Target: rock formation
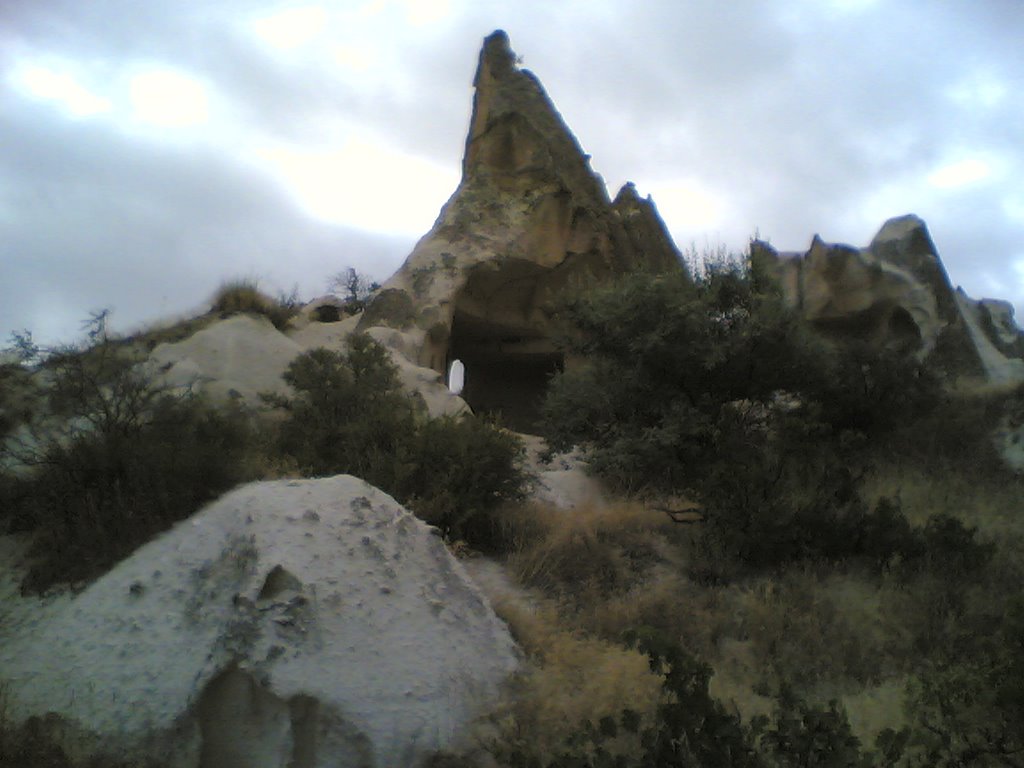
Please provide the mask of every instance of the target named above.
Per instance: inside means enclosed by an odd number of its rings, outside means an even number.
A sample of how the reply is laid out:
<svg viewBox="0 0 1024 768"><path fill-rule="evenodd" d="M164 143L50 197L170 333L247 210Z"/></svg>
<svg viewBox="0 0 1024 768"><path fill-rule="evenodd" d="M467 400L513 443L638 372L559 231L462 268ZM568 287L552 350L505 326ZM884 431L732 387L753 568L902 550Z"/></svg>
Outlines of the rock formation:
<svg viewBox="0 0 1024 768"><path fill-rule="evenodd" d="M213 323L180 342L159 344L150 355L148 365L167 385L178 388L190 388L204 393L218 400L241 400L250 405L258 405L260 392L286 393L289 389L281 377L292 360L303 350L274 327L267 318L240 314Z"/></svg>
<svg viewBox="0 0 1024 768"><path fill-rule="evenodd" d="M233 492L145 546L79 595L49 604L6 596L0 637L0 678L5 684L7 716L13 721L54 712L66 739L73 733L81 751L107 753L125 760L158 757L169 765L205 768L316 766L414 766L431 752L458 742L476 715L495 702L499 684L518 666L515 648L507 630L437 536L385 494L354 477L342 476L327 479L255 483ZM16 602L30 609L19 621Z"/></svg>
<svg viewBox="0 0 1024 768"><path fill-rule="evenodd" d="M508 423L526 430L549 375L564 364L551 338L556 328L550 312L559 296L577 286L605 280L636 269L665 270L682 268L679 254L650 199L641 199L629 184L610 202L603 180L591 170L586 156L532 73L519 68L505 32L497 31L485 39L474 83L476 89L460 184L431 230L418 244L401 268L370 301L359 327L386 326L406 333L413 362L443 374L452 360L461 359L466 367L465 399L477 410L502 410Z"/></svg>
<svg viewBox="0 0 1024 768"><path fill-rule="evenodd" d="M867 248L825 243L816 235L807 253L779 253L763 242L754 243L752 256L776 278L788 302L825 335L838 339L858 339L920 355L949 377L967 377L999 382L1024 380L1024 342L1012 319L1012 308L1001 302L975 302L952 286L923 220L908 214L886 222Z"/></svg>

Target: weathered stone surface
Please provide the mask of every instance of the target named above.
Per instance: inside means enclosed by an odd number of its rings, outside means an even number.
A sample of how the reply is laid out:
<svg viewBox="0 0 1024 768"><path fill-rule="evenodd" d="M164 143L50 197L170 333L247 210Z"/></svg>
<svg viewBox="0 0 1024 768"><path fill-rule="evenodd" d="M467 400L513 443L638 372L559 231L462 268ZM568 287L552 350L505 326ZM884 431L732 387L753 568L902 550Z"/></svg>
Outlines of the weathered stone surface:
<svg viewBox="0 0 1024 768"><path fill-rule="evenodd" d="M986 335L1001 352L1008 357L1024 358L1024 334L1018 326L1015 319L1015 311L1013 305L1007 301L992 299L982 299L976 302L982 325L985 330Z"/></svg>
<svg viewBox="0 0 1024 768"><path fill-rule="evenodd" d="M1024 376L1024 361L1007 359L1007 352L1016 357L1018 332L1012 325L1012 315L1000 304L974 302L953 288L923 220L910 214L887 221L866 249L826 243L816 235L807 253L778 253L765 243L755 243L753 256L775 276L788 302L823 333L837 339L858 339L920 355L948 375L986 378L997 382Z"/></svg>
<svg viewBox="0 0 1024 768"><path fill-rule="evenodd" d="M518 67L505 32L497 31L485 39L474 83L476 90L463 163L463 179L431 230L370 302L359 327L382 325L406 331L415 338L413 362L443 374L455 358L466 365L465 397L476 410L501 410L511 424L527 429L548 377L564 364L551 339L555 329L551 311L561 296L578 286L606 280L635 269L681 269L680 258L652 202L641 200L629 185L612 204L602 179L590 169L588 159L533 75Z"/></svg>
<svg viewBox="0 0 1024 768"><path fill-rule="evenodd" d="M986 379L993 384L1008 384L1024 381L1024 362L1021 358L1024 344L1020 332L1013 323L1011 306L1008 314L993 315L990 308L995 307L997 311L1004 310L1005 303L988 300L974 301L959 288L954 295L963 318L971 341L983 367Z"/></svg>
<svg viewBox="0 0 1024 768"><path fill-rule="evenodd" d="M419 766L429 752L458 743L475 717L495 702L500 684L517 666L517 652L506 628L437 535L385 494L355 477L340 476L325 479L255 483L234 491L145 546L82 593L50 603L5 593L0 639L0 680L5 685L7 718L15 723L33 715L56 712L66 733L76 733L79 751L101 751L128 760L157 756L170 765L194 768L318 766Z"/></svg>
<svg viewBox="0 0 1024 768"><path fill-rule="evenodd" d="M322 322L315 319L316 307L336 307L333 302L316 300L293 327L283 334L262 316L238 315L217 322L179 342L159 345L150 355L146 365L162 384L203 393L220 402L237 401L254 408L264 407L260 393L291 394L292 390L282 378L290 363L301 353L320 347L342 352L346 351L348 337L355 331L359 317L344 317L337 321ZM382 327L371 329L370 335L387 348L399 370L400 381L411 396L421 402L426 412L433 417L463 413L468 410L467 402L449 392L440 373L408 362L416 357L416 343L405 333Z"/></svg>
<svg viewBox="0 0 1024 768"><path fill-rule="evenodd" d="M665 261L664 268L669 270L672 265L681 261L682 257L657 209L652 197L640 198L633 183L627 183L620 190L612 204L625 230L634 252L642 254L671 254L671 259Z"/></svg>
<svg viewBox="0 0 1024 768"><path fill-rule="evenodd" d="M158 345L150 355L148 365L151 371L172 387L191 388L221 401L240 400L251 406L259 406L261 392L287 393L289 389L281 377L291 360L302 351L300 347L277 329L264 317L240 314L214 323L180 342Z"/></svg>

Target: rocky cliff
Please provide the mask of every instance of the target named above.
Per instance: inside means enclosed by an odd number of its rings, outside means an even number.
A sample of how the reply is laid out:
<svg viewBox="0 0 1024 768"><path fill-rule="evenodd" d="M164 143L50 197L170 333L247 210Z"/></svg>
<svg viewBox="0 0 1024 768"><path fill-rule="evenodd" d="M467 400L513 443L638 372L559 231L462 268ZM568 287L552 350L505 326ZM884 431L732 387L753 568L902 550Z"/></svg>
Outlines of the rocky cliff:
<svg viewBox="0 0 1024 768"><path fill-rule="evenodd" d="M1001 384L1024 380L1024 339L1014 323L1012 307L1004 302L971 300L961 289L954 289L924 222L916 216L908 215L888 220L866 248L826 243L816 235L807 253L780 253L761 241L754 244L752 256L776 278L788 302L825 335L838 339L858 339L920 355L949 377L967 377Z"/></svg>
<svg viewBox="0 0 1024 768"><path fill-rule="evenodd" d="M466 364L465 399L478 410L502 410L509 422L525 428L548 376L564 363L551 338L556 329L551 314L556 298L577 286L605 281L632 270L681 270L681 259L651 199L641 199L630 184L612 202L602 181L534 75L518 67L506 33L498 30L485 39L474 82L475 94L460 183L430 232L422 238L403 265L369 304L359 327L387 326L403 332L418 364L443 373L454 358Z"/></svg>

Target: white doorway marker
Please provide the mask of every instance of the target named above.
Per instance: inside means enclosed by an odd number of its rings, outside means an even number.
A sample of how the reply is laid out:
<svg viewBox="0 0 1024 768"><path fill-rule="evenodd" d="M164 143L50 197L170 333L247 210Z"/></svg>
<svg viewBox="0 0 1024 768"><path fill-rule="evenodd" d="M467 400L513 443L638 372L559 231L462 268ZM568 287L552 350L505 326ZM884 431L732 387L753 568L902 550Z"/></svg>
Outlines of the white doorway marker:
<svg viewBox="0 0 1024 768"><path fill-rule="evenodd" d="M465 366L460 360L456 359L450 365L448 377L448 386L451 393L457 395L461 394L464 388L465 380Z"/></svg>

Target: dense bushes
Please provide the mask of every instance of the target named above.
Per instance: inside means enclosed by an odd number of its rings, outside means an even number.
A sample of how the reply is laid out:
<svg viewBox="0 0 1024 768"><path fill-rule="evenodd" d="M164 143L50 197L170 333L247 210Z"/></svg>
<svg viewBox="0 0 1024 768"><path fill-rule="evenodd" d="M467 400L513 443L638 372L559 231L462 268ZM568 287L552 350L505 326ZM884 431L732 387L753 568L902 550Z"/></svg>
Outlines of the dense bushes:
<svg viewBox="0 0 1024 768"><path fill-rule="evenodd" d="M620 488L627 490L677 491L697 484L705 469L726 462L737 448L752 452L779 446L804 458L819 451L807 449L809 442L843 447L886 432L932 409L937 399L936 381L908 356L857 345L830 346L810 331L755 269L726 265L711 269L695 283L681 275L635 275L617 285L579 297L565 307L565 319L574 330L573 351L589 361L554 378L544 406L544 434L556 450L579 444L587 448L594 469Z"/></svg>
<svg viewBox="0 0 1024 768"><path fill-rule="evenodd" d="M16 430L12 419L0 456L0 506L5 530L34 530L33 562L22 586L25 591L42 591L57 583L85 581L101 573L155 535L236 484L256 476L258 462L296 465L304 474L352 473L390 492L451 537L464 538L481 547L494 546L499 534L489 514L499 503L519 498L523 491L522 447L514 435L472 418L427 419L402 389L387 351L363 335L352 337L346 355L317 350L296 359L285 376L298 395L276 401L288 410L278 435L271 439L278 456L265 456L266 439L257 435L248 415L229 407L214 408L190 394L172 393L158 386L126 347L106 338L103 315L90 333L90 344L49 351L36 370L42 402Z"/></svg>
<svg viewBox="0 0 1024 768"><path fill-rule="evenodd" d="M49 355L39 375L49 380L43 413L4 443L3 505L8 528L37 531L32 553L36 557L23 583L24 590L41 591L56 583L84 580L101 573L154 535L247 477L247 457L253 442L251 429L242 414L228 410L216 410L191 395L175 395L160 388L105 335L94 335L92 347L58 349Z"/></svg>
<svg viewBox="0 0 1024 768"><path fill-rule="evenodd" d="M992 555L992 546L975 540L976 529L965 526L959 519L942 512L931 516L923 527L911 526L897 499L882 497L872 508L861 498L855 477L844 467L829 463L810 472L804 465L796 478L784 460L768 457L752 464L738 462L714 468L701 486L706 526L701 543L704 556L696 562L700 575L722 577L739 568L767 569L799 561L856 561L879 573L895 567L902 578L920 572L960 575L979 570Z"/></svg>
<svg viewBox="0 0 1024 768"><path fill-rule="evenodd" d="M705 506L707 524L706 545L714 549L712 560L723 566L722 555L756 568L807 558L840 559L855 555L891 559L885 537L902 536L900 517L887 508L869 512L857 494L867 446L934 409L938 399L937 382L912 357L862 345L831 345L815 335L784 303L769 281L754 268L725 263L708 269L695 282L682 275L635 275L617 285L579 297L567 305L564 316L575 334L571 347L588 362L554 378L544 405L544 431L554 449L583 445L593 469L619 490L642 493L689 493Z"/></svg>
<svg viewBox="0 0 1024 768"><path fill-rule="evenodd" d="M320 348L299 356L291 364L283 378L299 393L293 398L269 398L272 402L284 408L288 414L280 429L280 450L296 459L300 472L307 475L350 473L384 489L395 489L402 474L410 439L416 429L416 417L411 400L401 389L395 368L386 350L364 334L351 337L345 354Z"/></svg>
<svg viewBox="0 0 1024 768"><path fill-rule="evenodd" d="M489 514L502 502L521 498L526 477L521 464L523 449L517 437L493 425L471 417L430 419L417 411L408 395L401 388L396 369L385 349L363 333L350 337L346 354L318 348L295 359L284 378L297 391L294 398L270 398L288 413L281 429L280 449L294 458L303 474L353 473L388 492L452 538L462 538L479 547L490 549L496 544L497 529Z"/></svg>
<svg viewBox="0 0 1024 768"><path fill-rule="evenodd" d="M917 749L921 755L919 765L940 766L1020 766L1024 752L1024 597L1018 594L1007 600L998 600L1000 612L980 622L978 615L964 619L955 643L928 661L910 686L910 706Z"/></svg>
<svg viewBox="0 0 1024 768"><path fill-rule="evenodd" d="M528 737L493 744L491 751L503 765L517 768L679 768L686 765L702 768L791 768L814 765L823 768L881 768L897 765L907 746L909 733L887 730L880 735L875 750L865 750L851 728L845 713L833 700L823 707L811 705L786 686L775 697L771 715L757 717L748 724L710 695L709 683L714 671L661 633L644 628L625 633L624 641L647 656L652 670L662 677L662 688L654 718L626 706L595 721L588 719L578 723L575 731L563 736L560 748L540 750ZM621 749L624 743L633 747L627 753Z"/></svg>

